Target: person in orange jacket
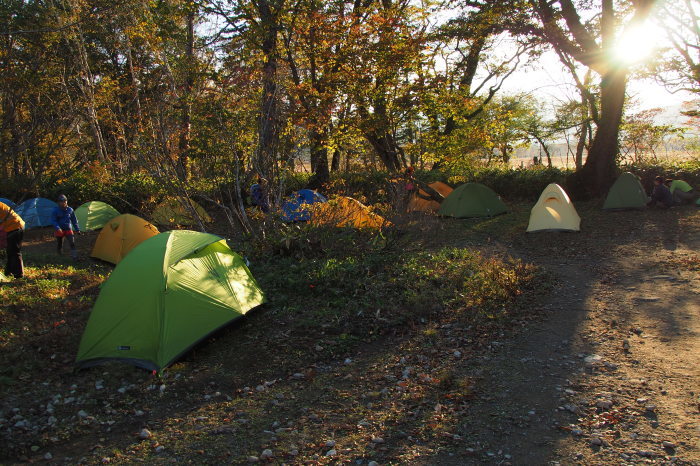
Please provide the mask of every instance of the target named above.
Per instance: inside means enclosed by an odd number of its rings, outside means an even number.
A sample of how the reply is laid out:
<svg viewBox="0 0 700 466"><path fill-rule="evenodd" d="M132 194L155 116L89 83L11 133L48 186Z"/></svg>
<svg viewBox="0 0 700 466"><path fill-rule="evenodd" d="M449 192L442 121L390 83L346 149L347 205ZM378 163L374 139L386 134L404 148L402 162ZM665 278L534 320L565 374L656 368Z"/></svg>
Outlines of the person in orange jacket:
<svg viewBox="0 0 700 466"><path fill-rule="evenodd" d="M11 275L17 278L22 278L24 274L24 269L21 251L24 232L25 223L22 219L12 208L1 202L0 203L0 228L6 232L7 236L6 241L7 263L5 269L5 275Z"/></svg>

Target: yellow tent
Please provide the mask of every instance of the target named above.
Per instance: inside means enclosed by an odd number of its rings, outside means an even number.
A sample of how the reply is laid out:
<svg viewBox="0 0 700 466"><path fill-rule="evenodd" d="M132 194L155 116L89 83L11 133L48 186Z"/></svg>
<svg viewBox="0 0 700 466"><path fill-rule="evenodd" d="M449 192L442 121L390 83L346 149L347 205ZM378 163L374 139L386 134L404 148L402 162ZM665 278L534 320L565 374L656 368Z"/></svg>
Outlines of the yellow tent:
<svg viewBox="0 0 700 466"><path fill-rule="evenodd" d="M552 183L545 188L531 212L530 219L527 232L543 231L547 230L568 231L580 231L580 218L565 191L558 184Z"/></svg>
<svg viewBox="0 0 700 466"><path fill-rule="evenodd" d="M423 190L419 190L418 194L412 195L408 205L408 211L431 211L436 212L440 207L440 203L434 200ZM446 198L453 190L449 185L438 181L430 184L428 186L436 191Z"/></svg>
<svg viewBox="0 0 700 466"><path fill-rule="evenodd" d="M379 228L390 226L391 222L376 214L372 213L370 209L358 201L348 197L339 197L324 203L316 203L309 207L311 214L311 223L315 225L324 225L342 227L349 226L357 228Z"/></svg>
<svg viewBox="0 0 700 466"><path fill-rule="evenodd" d="M174 198L167 198L157 206L152 215L154 222L159 225L193 225L197 223L192 214L189 210L185 208L179 200ZM200 217L205 223L211 222L212 220L203 207L198 204L194 201L190 200L192 206Z"/></svg>
<svg viewBox="0 0 700 466"><path fill-rule="evenodd" d="M132 249L145 240L160 233L156 227L137 216L129 214L123 214L112 219L104 225L96 241L92 251L91 256L97 258L116 264L120 262Z"/></svg>

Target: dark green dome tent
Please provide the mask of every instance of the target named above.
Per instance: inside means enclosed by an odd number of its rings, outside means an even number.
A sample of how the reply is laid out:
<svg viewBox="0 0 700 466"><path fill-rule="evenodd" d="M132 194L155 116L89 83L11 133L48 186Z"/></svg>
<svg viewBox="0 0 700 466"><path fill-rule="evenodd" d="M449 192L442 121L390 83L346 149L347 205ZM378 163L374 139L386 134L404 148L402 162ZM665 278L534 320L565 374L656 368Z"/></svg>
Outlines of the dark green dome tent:
<svg viewBox="0 0 700 466"><path fill-rule="evenodd" d="M264 296L241 257L230 249L223 238L210 234L181 230L162 233L145 240L120 262L102 287L81 340L76 361L77 368L89 367L111 360L118 360L151 370L161 371L203 338L264 302Z"/></svg>
<svg viewBox="0 0 700 466"><path fill-rule="evenodd" d="M75 214L81 229L85 231L101 229L107 222L120 215L118 211L115 208L108 204L100 201L90 201L81 205L75 210Z"/></svg>
<svg viewBox="0 0 700 466"><path fill-rule="evenodd" d="M489 217L498 215L507 212L508 209L495 192L483 184L477 183L466 183L453 190L445 199L442 203L439 210L439 215L450 216L459 218L478 217Z"/></svg>
<svg viewBox="0 0 700 466"><path fill-rule="evenodd" d="M647 196L638 177L629 172L623 172L610 189L603 206L603 209L608 210L639 209L646 207L647 201Z"/></svg>

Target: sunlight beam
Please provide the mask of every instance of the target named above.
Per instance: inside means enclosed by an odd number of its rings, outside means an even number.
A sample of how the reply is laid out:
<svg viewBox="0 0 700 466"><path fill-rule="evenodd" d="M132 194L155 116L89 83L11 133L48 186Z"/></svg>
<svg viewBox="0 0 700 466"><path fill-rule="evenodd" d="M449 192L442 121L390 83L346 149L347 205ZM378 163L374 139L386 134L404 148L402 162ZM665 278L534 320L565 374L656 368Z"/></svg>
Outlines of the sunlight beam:
<svg viewBox="0 0 700 466"><path fill-rule="evenodd" d="M645 24L626 29L618 39L612 50L612 59L619 62L630 65L640 63L649 58L657 47L658 39L658 32L649 24Z"/></svg>

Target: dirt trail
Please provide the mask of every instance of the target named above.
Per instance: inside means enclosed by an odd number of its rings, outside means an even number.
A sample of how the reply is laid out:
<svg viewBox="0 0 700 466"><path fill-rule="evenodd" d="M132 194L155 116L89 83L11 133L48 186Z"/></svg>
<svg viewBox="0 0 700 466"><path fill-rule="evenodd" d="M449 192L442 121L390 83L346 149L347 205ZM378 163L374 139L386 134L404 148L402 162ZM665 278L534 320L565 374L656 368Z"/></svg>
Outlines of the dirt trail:
<svg viewBox="0 0 700 466"><path fill-rule="evenodd" d="M567 236L526 237L505 248L543 267L553 275L556 287L543 305L548 317L503 344L495 342L496 350L463 369L465 374L481 378L480 396L461 426L461 434L466 440L466 447L421 460L421 464L620 464L641 462L687 464L700 464L700 281L699 264L700 228L696 212L679 223L673 213L664 212L635 218L632 212L609 218L609 229Z"/></svg>

